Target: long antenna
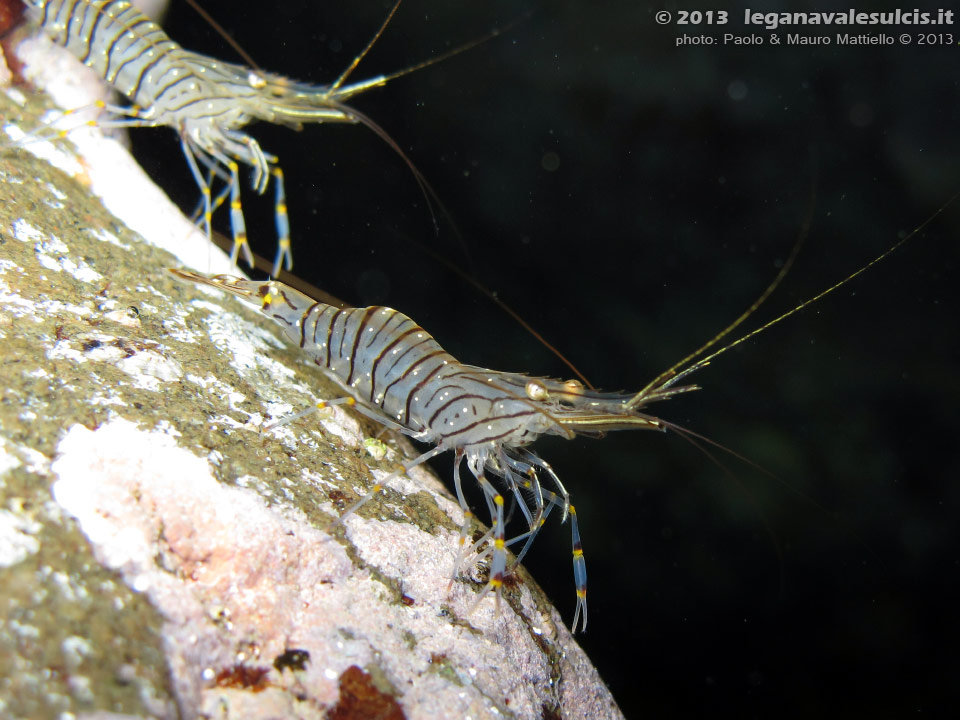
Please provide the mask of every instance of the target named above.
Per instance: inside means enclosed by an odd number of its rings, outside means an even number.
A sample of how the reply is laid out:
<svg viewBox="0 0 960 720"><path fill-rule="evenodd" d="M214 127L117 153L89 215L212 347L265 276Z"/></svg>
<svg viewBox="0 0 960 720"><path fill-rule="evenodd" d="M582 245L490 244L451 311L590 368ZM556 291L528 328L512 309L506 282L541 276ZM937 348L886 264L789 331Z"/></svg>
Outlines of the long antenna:
<svg viewBox="0 0 960 720"><path fill-rule="evenodd" d="M819 293L725 346L702 358L680 372L675 371L690 359L694 358L740 322L740 318L715 339L680 363L672 367L668 373L662 373L660 379L672 384L683 377L709 364L711 360L797 313L843 286L885 259L921 232L937 218L960 197L960 191L958 191L921 224L869 262ZM651 384L645 388L627 403L627 407L631 408L643 402L643 394L650 391Z"/></svg>
<svg viewBox="0 0 960 720"><path fill-rule="evenodd" d="M195 0L186 0L187 4L199 14L203 20L211 26L229 45L242 59L245 63L255 70L260 71L261 69L253 59L237 41Z"/></svg>
<svg viewBox="0 0 960 720"><path fill-rule="evenodd" d="M562 362L591 390L596 389L583 373L558 349L547 340L493 291L488 288L473 276L450 260L415 239L407 238L406 242L410 242L417 246L434 260L445 267L492 301L520 325L527 332L543 345L550 352Z"/></svg>
<svg viewBox="0 0 960 720"><path fill-rule="evenodd" d="M796 240L788 257L773 280L755 301L731 323L700 347L658 375L633 397L627 405L628 409L643 403L649 392L668 382L673 383L692 370L688 369L678 373L679 369L698 358L707 350L725 337L745 321L764 303L780 284L792 267L809 233L816 203L816 174L814 173L808 207ZM722 350L709 356L711 359L724 350ZM690 367L702 367L702 362Z"/></svg>
<svg viewBox="0 0 960 720"><path fill-rule="evenodd" d="M403 0L397 0L385 19L377 31L364 48L361 53L355 56L353 60L350 64L330 87L330 91L334 91L342 85L363 59L382 35L391 21Z"/></svg>
<svg viewBox="0 0 960 720"><path fill-rule="evenodd" d="M527 11L505 25L493 29L489 32L443 53L387 75L378 76L371 81L379 85L445 61L460 54L468 51L510 30L531 16L532 11ZM382 35L399 7L402 0L398 0L381 26L362 51L350 64L330 87L330 92L335 92L343 84ZM359 89L366 89L368 82L362 82L357 84Z"/></svg>

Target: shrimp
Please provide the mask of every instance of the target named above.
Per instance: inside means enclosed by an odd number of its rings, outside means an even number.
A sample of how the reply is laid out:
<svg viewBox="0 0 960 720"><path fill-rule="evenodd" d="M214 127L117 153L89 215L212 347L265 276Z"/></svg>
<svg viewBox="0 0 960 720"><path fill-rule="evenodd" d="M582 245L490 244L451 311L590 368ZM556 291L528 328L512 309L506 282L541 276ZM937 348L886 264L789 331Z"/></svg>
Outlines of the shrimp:
<svg viewBox="0 0 960 720"><path fill-rule="evenodd" d="M202 194L203 222L209 239L213 211L228 197L233 240L231 261L236 263L241 253L249 266L255 265L247 238L239 188L239 162L253 168L252 187L262 195L272 176L275 188L275 220L279 244L271 273L292 269L292 254L283 173L277 157L263 150L257 141L241 129L255 119L301 129L304 123L362 123L382 138L404 159L422 188L427 189L421 174L380 126L364 114L344 104L354 95L382 85L410 69L388 76L382 75L348 85L345 81L388 24L400 3L396 4L366 48L331 85L315 85L298 82L277 74L225 62L183 49L126 0L26 0L28 15L50 36L134 103L129 106L99 104L117 118L104 124L111 127L144 127L169 126L177 131L188 166ZM225 182L225 188L217 198L211 196L211 182L215 176Z"/></svg>
<svg viewBox="0 0 960 720"><path fill-rule="evenodd" d="M405 314L387 307L341 308L321 302L277 281L258 282L225 275L208 276L185 270L169 269L179 279L212 286L259 305L261 312L281 326L286 337L313 359L314 363L347 392L343 397L321 403L275 423L286 423L333 404L346 404L379 423L434 447L403 465L403 473L448 450L454 451L454 487L464 515L454 576L470 553L487 543L491 573L473 608L492 590L498 609L505 576L523 559L553 508L560 508L563 522L570 518L576 599L572 632L587 626L587 573L576 511L569 494L550 464L527 447L543 435L602 437L606 432L618 430L672 430L694 441L711 441L676 424L642 411L647 405L701 389L697 384L678 384L722 354L797 313L854 280L911 240L960 197L959 192L924 222L865 265L786 312L706 355L707 351L747 319L766 300L789 271L801 247L799 241L773 281L749 308L700 348L666 370L636 393L605 392L585 388L581 382L491 370L462 363L444 350L434 338ZM463 493L460 470L464 460L483 492L490 516L491 529L469 548L464 548L472 515ZM492 484L487 473L501 480L523 514L529 530L509 540L505 534L504 494ZM385 486L382 480L344 513L344 518L376 495ZM524 541L511 568L507 567L506 546ZM543 487L542 478L550 481L555 491Z"/></svg>
<svg viewBox="0 0 960 720"><path fill-rule="evenodd" d="M634 409L622 410L633 396L587 390L579 381L561 381L485 369L461 363L443 349L435 339L402 312L381 306L341 309L317 301L282 283L252 281L224 275L209 277L183 270L170 270L178 278L212 286L260 304L261 311L283 327L285 335L311 357L315 363L346 390L347 396L318 406L345 403L387 427L435 447L403 465L405 472L448 450L453 450L455 487L466 519L460 533L461 559L471 515L461 488L460 469L463 459L483 491L491 518L491 529L477 544L490 543L490 578L476 603L493 590L499 607L503 582L507 572L505 547L510 543L526 540L517 560L524 556L553 507L559 507L571 525L577 603L573 627L587 624L586 569L575 511L568 492L548 463L525 447L542 435L553 434L568 438L619 429L666 429L661 421ZM530 527L527 532L510 540L505 539L504 495L488 480L487 472L501 479L516 499ZM648 403L697 388L691 385L648 393ZM383 483L378 483L348 514L382 490ZM540 474L550 479L558 492L543 489ZM311 408L287 420L297 419L316 408ZM532 496L532 511L522 493Z"/></svg>

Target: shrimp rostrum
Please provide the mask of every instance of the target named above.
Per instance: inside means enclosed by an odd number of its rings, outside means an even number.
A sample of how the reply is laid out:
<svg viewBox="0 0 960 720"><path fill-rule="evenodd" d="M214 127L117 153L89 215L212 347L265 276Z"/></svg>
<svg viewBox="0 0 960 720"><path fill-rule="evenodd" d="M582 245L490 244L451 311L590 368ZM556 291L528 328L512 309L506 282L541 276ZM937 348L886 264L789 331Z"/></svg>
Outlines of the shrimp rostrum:
<svg viewBox="0 0 960 720"><path fill-rule="evenodd" d="M665 430L673 425L640 411L645 404L697 389L694 385L674 386L687 373L678 373L637 395L590 391L577 381L561 381L481 368L461 363L443 349L435 339L406 315L387 307L340 309L317 301L282 283L252 281L221 275L210 277L182 270L170 270L178 278L213 286L258 304L262 312L283 327L284 333L349 393L341 401L386 426L434 447L403 466L408 470L447 450L453 450L455 489L466 518L460 534L460 555L454 574L475 549L489 556L490 578L476 603L493 590L498 607L504 578L508 573L506 546L524 541L513 565L521 561L553 508L571 521L577 602L572 629L587 623L586 571L575 510L569 494L549 464L527 447L542 435L552 434L571 439L578 435L599 436L608 431L631 429ZM464 460L482 489L491 518L491 529L470 548L463 547L472 516L461 488L460 468ZM505 495L513 497L527 524L527 531L509 540L505 535ZM379 482L348 514L383 488ZM501 480L499 490L489 476ZM302 417L312 408L290 418Z"/></svg>
<svg viewBox="0 0 960 720"><path fill-rule="evenodd" d="M212 211L228 198L234 242L231 259L235 263L241 251L249 265L254 265L247 239L239 192L238 162L253 168L253 188L262 195L272 175L275 185L278 246L272 274L277 275L281 267L293 268L282 172L276 157L263 150L254 138L240 130L255 119L299 129L306 123L339 122L364 124L390 144L410 166L419 183L423 179L385 131L365 115L344 104L351 96L386 83L392 76L380 76L348 85L344 82L362 57L362 53L331 85L312 85L241 65L224 62L181 48L162 29L125 0L25 0L28 14L56 43L61 44L134 104L124 107L103 105L116 117L101 124L110 127L168 126L176 130L193 177L201 189L204 224L210 238ZM212 199L210 185L214 177L225 182L225 190ZM393 15L393 11L367 48L373 44Z"/></svg>

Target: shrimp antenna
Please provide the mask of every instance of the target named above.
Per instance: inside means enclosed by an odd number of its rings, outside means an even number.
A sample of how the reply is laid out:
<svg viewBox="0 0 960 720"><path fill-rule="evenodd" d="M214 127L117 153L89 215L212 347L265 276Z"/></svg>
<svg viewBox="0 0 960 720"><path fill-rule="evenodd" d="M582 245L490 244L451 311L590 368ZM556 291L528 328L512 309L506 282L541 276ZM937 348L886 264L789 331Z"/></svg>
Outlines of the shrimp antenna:
<svg viewBox="0 0 960 720"><path fill-rule="evenodd" d="M489 32L441 54L392 73L377 77L375 82L379 85L426 68L432 65L440 63L476 47L509 31L531 16L532 11L527 11L501 27L494 28ZM335 91L344 83L380 38L401 4L402 0L397 0L387 17L361 53L357 55L351 63L330 87L330 91Z"/></svg>
<svg viewBox="0 0 960 720"><path fill-rule="evenodd" d="M527 332L531 335L564 364L591 390L596 389L583 373L558 349L548 341L522 317L519 313L514 310L493 291L488 288L473 276L450 260L413 238L406 239L417 246L434 260L449 270L489 299L514 320Z"/></svg>
<svg viewBox="0 0 960 720"><path fill-rule="evenodd" d="M698 360L681 371L677 372L680 367L700 356L703 352L736 327L766 299L782 278L785 269L793 260L796 254L796 245L789 259L775 279L759 299L740 317L702 347L663 373L650 383L627 403L627 408L631 408L642 402L646 393L663 382L671 384L685 376L709 364L711 360L797 313L843 286L885 259L924 230L960 197L959 190L917 227L889 247L874 259L812 297L721 348Z"/></svg>
<svg viewBox="0 0 960 720"><path fill-rule="evenodd" d="M242 59L245 63L255 70L261 71L262 69L255 61L252 57L196 0L186 0L187 4L200 15L202 19L222 37L228 44Z"/></svg>
<svg viewBox="0 0 960 720"><path fill-rule="evenodd" d="M397 0L385 19L377 31L369 41L362 51L356 56L350 64L330 87L330 90L333 91L340 87L346 80L372 48L382 35L398 10L402 0Z"/></svg>
<svg viewBox="0 0 960 720"><path fill-rule="evenodd" d="M336 105L342 112L368 128L384 141L403 161L409 168L425 198L435 229L439 229L433 207L434 203L443 217L447 219L460 243L465 255L470 259L463 236L454 222L451 215L430 183L397 143L383 128L367 115L348 106L337 103ZM554 346L550 343L514 310L481 283L454 263L421 243L411 239L436 261L445 266L495 303L560 360L591 389L596 389L579 369ZM318 292L327 295L312 286L306 293ZM344 303L338 300L335 304L341 307L346 307ZM296 278L293 274L287 273L286 278ZM278 279L284 281L284 275L277 275Z"/></svg>
<svg viewBox="0 0 960 720"><path fill-rule="evenodd" d="M443 62L474 48L511 30L517 25L529 18L532 12L527 12L518 17L501 27L494 28L489 32L452 49L403 69L378 78L382 82L387 82Z"/></svg>
<svg viewBox="0 0 960 720"><path fill-rule="evenodd" d="M658 375L628 402L627 407L631 408L643 402L649 392L667 382L673 383L696 368L702 367L705 361L703 360L678 373L679 369L696 359L738 327L756 311L778 287L792 267L809 233L816 203L816 174L814 173L809 203L796 240L787 259L783 264L775 277L759 297L739 316L703 345ZM709 360L730 347L708 356L705 360Z"/></svg>
<svg viewBox="0 0 960 720"><path fill-rule="evenodd" d="M398 10L402 0L397 0L380 27L364 48L341 74L327 89L328 95L344 100L359 92L375 87L380 87L393 80L442 62L467 51L510 30L531 16L531 11L525 12L508 23L453 49L395 72L375 77L343 88L345 82L380 38ZM439 236L439 224L433 209L435 204L449 223L468 263L473 265L473 259L464 239L451 214L445 207L434 190L421 173L387 132L366 115L341 103L336 106L348 116L365 125L384 140L403 160L409 167L424 195L434 228L434 233ZM512 316L513 312L505 308Z"/></svg>
<svg viewBox="0 0 960 720"><path fill-rule="evenodd" d="M351 107L335 101L331 101L331 105L337 108L346 116L365 126L381 139L400 157L410 170L426 201L435 233L439 235L439 225L433 207L435 203L443 216L450 219L450 213L440 199L438 195L422 173L394 139L377 123L367 115ZM463 243L462 236L457 232L457 235ZM467 253L465 245L462 250Z"/></svg>

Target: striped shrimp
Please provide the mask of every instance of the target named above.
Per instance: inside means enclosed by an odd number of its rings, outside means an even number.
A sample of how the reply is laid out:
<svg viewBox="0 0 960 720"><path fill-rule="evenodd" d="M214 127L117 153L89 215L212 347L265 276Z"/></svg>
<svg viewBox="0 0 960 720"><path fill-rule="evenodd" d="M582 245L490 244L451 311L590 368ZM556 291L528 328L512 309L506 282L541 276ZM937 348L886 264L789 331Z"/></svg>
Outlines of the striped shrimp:
<svg viewBox="0 0 960 720"><path fill-rule="evenodd" d="M282 170L276 157L263 150L257 141L240 129L252 121L261 120L301 130L303 123L340 122L364 124L387 142L407 163L421 187L427 188L421 175L386 132L369 118L344 103L354 95L378 86L415 68L346 85L346 79L386 27L399 5L395 6L368 46L331 85L313 85L294 81L280 75L220 61L182 48L167 36L161 28L125 0L26 0L29 15L56 43L61 44L133 103L129 106L100 105L117 117L105 125L116 127L143 127L168 126L176 130L191 172L202 193L203 216L206 233L210 238L212 213L228 196L233 239L231 261L236 263L241 252L248 265L254 264L247 237L239 190L238 162L253 167L252 187L262 195L272 175L275 188L275 215L278 243L272 274L292 269L292 253ZM216 199L210 195L214 176L225 182L225 188Z"/></svg>
<svg viewBox="0 0 960 720"><path fill-rule="evenodd" d="M448 450L454 451L454 486L464 516L454 577L471 553L486 545L490 563L489 579L472 608L493 590L498 608L505 577L522 561L553 508L561 510L563 522L570 517L576 602L572 631L587 629L587 574L576 511L568 492L550 465L527 447L543 435L600 437L613 430L672 430L694 441L713 442L676 424L641 411L649 404L700 389L698 385L680 383L722 354L797 313L845 285L880 262L927 227L959 197L959 192L924 222L871 261L805 301L713 351L707 352L754 313L787 275L802 245L799 241L773 281L752 305L717 335L634 393L614 393L587 389L582 383L492 370L461 363L410 318L397 310L380 306L343 309L321 302L277 281L258 282L225 275L209 276L173 268L169 271L179 279L212 286L259 305L261 312L279 324L287 338L298 345L325 373L346 390L347 395L314 406L274 423L286 423L333 404L346 404L379 423L434 447L403 465L403 473ZM473 515L463 494L460 469L464 459L484 494L492 526L474 545L466 547L467 532ZM528 530L508 540L505 535L504 495L490 480L487 473L500 479L524 516ZM382 480L343 514L341 520L382 490ZM524 541L511 567L507 567L506 547ZM549 480L554 490L543 487L542 478Z"/></svg>
<svg viewBox="0 0 960 720"><path fill-rule="evenodd" d="M575 380L566 382L480 368L461 363L443 349L435 339L403 313L384 307L341 309L321 303L281 283L251 281L224 275L209 277L182 270L170 270L178 278L209 285L258 303L262 312L282 326L285 334L350 394L332 403L346 403L383 425L435 446L404 465L404 472L447 450L454 450L454 484L465 518L460 536L461 553L457 568L473 549L490 543L490 578L477 602L494 590L498 606L507 566L506 545L525 540L516 562L522 560L552 508L559 508L571 524L577 601L573 627L587 624L586 569L575 511L570 496L549 464L526 447L544 433L571 438L579 434L596 436L614 429L665 430L665 423L628 406L635 396L591 391ZM491 517L491 529L473 548L464 549L471 514L461 489L460 466L464 460L483 491ZM487 473L502 479L526 518L529 531L508 541L505 536L504 495L492 485ZM669 381L646 393L643 404L692 390L694 386L676 387ZM383 487L380 482L352 510L376 494ZM557 492L542 487L540 476L548 477ZM534 501L531 509L524 493Z"/></svg>

